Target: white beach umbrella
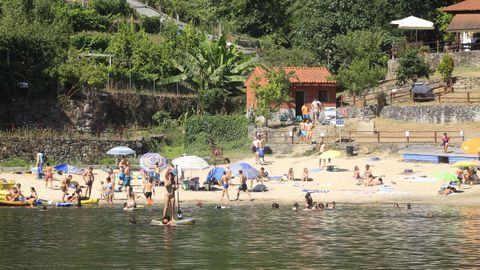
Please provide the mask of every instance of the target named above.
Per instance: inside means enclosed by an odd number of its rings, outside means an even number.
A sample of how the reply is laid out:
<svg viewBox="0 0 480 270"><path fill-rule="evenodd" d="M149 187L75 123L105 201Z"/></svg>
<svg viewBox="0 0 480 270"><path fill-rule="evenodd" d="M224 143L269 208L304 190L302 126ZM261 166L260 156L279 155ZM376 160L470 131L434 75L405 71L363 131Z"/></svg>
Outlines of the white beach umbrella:
<svg viewBox="0 0 480 270"><path fill-rule="evenodd" d="M108 155L134 155L135 153L135 151L128 147L124 146L118 146L113 148L108 151L107 152Z"/></svg>
<svg viewBox="0 0 480 270"><path fill-rule="evenodd" d="M201 170L209 167L208 163L203 159L199 157L195 156L182 156L184 157L177 158L172 161L173 165L177 166L183 169L184 170Z"/></svg>

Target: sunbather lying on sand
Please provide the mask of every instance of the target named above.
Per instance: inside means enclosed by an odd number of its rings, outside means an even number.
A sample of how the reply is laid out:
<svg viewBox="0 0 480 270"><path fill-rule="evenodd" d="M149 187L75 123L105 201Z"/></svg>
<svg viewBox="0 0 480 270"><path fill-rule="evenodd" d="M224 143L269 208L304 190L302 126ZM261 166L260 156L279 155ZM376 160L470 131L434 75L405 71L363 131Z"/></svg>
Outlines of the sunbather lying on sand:
<svg viewBox="0 0 480 270"><path fill-rule="evenodd" d="M372 177L370 177L366 183L365 186L370 186L383 185L384 183L383 184L383 179L381 178L376 179Z"/></svg>

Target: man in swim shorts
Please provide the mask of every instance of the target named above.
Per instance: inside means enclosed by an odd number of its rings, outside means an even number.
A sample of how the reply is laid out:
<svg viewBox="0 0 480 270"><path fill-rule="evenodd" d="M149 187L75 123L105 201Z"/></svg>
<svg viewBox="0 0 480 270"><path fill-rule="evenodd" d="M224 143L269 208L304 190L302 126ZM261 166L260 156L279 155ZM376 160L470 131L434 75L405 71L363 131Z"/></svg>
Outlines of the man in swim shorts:
<svg viewBox="0 0 480 270"><path fill-rule="evenodd" d="M252 199L249 191L247 185L247 177L244 175L242 170L239 170L239 175L240 183L241 183L239 187L238 188L237 192L237 196L236 200L239 200L239 195L241 191L246 192L247 192L248 195L250 200L252 201Z"/></svg>
<svg viewBox="0 0 480 270"><path fill-rule="evenodd" d="M153 181L154 183L154 178L152 177L150 177L148 181L144 185L143 192L147 201L147 205L149 202L152 203L152 193L154 196L155 191L154 190L154 186Z"/></svg>
<svg viewBox="0 0 480 270"><path fill-rule="evenodd" d="M93 184L94 180L93 168L91 167L84 173L83 178L84 179L86 186L85 195L89 198L90 198Z"/></svg>
<svg viewBox="0 0 480 270"><path fill-rule="evenodd" d="M225 170L221 179L221 182L223 186L223 190L221 200L222 202L225 195L226 194L227 199L230 200L229 197L228 189L229 187L229 183L230 179Z"/></svg>
<svg viewBox="0 0 480 270"><path fill-rule="evenodd" d="M124 178L123 185L125 188L126 193L127 197L127 200L129 197L129 193L133 191L131 189L131 185L132 175L131 168L130 164L127 164L124 171Z"/></svg>

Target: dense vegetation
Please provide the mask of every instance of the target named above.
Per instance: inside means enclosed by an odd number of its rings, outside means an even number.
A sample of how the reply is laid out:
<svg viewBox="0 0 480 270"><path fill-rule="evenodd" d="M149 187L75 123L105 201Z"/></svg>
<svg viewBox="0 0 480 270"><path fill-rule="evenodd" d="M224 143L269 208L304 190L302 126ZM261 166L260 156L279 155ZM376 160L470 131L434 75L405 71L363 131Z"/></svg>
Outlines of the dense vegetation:
<svg viewBox="0 0 480 270"><path fill-rule="evenodd" d="M234 47L227 46L228 41L248 47L260 47L256 61L269 66L308 65L329 65L348 91L359 93L384 77L387 59L393 48L398 52L405 40L404 33L390 25L391 20L413 15L434 21L438 24L439 30L421 33L427 39L452 39L443 32L451 17L441 13L438 8L452 4L455 0L434 0L430 1L412 0L229 0L148 0L149 4L161 8L163 12L190 23L185 29L179 29L173 22L141 17L129 8L125 0L90 0L86 8L77 3L66 3L61 0L0 0L0 94L13 98L17 95L40 95L58 98L62 102L66 102L80 92L108 87L143 89L153 86L168 88L171 83L182 89L188 89L200 97L200 105L195 111L210 114L233 111L226 109L237 103L230 100L242 94L242 82L252 66L252 59L242 54ZM106 54L100 57L90 57L85 53ZM217 38L209 39L207 33L213 34ZM358 75L362 70L365 76Z"/></svg>

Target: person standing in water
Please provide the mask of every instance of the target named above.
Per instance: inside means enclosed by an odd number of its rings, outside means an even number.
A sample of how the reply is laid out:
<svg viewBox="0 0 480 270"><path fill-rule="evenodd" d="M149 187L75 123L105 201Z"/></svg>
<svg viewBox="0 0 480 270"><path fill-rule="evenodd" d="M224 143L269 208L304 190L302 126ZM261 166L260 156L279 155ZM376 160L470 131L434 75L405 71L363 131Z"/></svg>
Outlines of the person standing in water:
<svg viewBox="0 0 480 270"><path fill-rule="evenodd" d="M85 182L86 187L85 194L88 198L90 198L93 184L94 180L93 168L91 167L87 170L88 171L84 173L83 178Z"/></svg>
<svg viewBox="0 0 480 270"><path fill-rule="evenodd" d="M163 217L166 217L169 209L171 210L171 212L172 221L175 213L175 191L176 189L174 175L172 170L169 170L165 176L165 193L164 204Z"/></svg>
<svg viewBox="0 0 480 270"><path fill-rule="evenodd" d="M154 188L154 178L152 177L150 177L148 181L144 184L143 191L144 194L148 205L152 205L153 203L152 195L156 194L155 193Z"/></svg>
<svg viewBox="0 0 480 270"><path fill-rule="evenodd" d="M223 186L223 190L221 200L222 202L225 195L226 195L227 199L230 201L228 189L229 187L230 176L226 174L228 173L225 171L222 176L221 181Z"/></svg>
<svg viewBox="0 0 480 270"><path fill-rule="evenodd" d="M239 195L241 191L246 192L247 192L248 196L251 202L253 200L251 197L250 193L247 186L247 177L244 175L242 170L239 170L239 179L241 184L240 185L238 188L237 192L237 196L236 200L239 200Z"/></svg>

